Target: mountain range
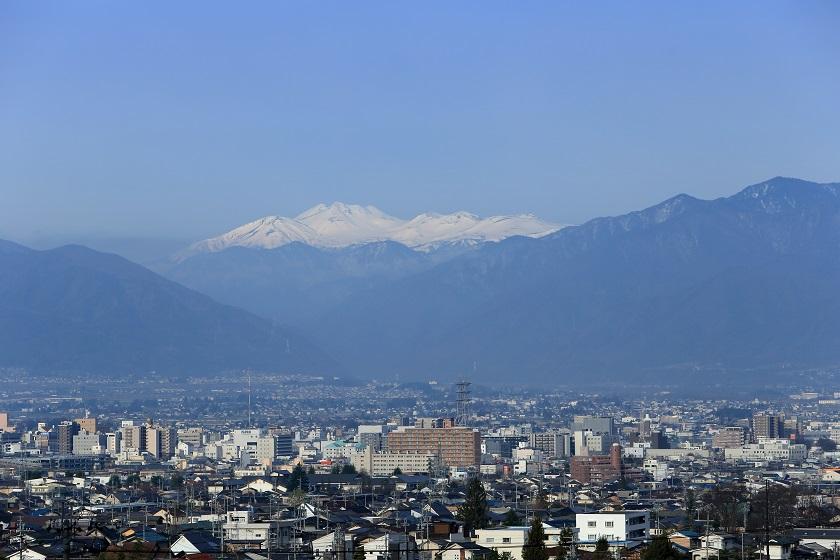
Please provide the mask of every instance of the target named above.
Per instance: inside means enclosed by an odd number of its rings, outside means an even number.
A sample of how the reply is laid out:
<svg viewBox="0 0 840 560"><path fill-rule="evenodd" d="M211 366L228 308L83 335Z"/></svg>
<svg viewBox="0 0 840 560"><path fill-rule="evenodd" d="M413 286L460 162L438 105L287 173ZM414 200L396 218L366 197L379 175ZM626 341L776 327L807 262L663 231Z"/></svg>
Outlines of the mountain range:
<svg viewBox="0 0 840 560"><path fill-rule="evenodd" d="M558 230L561 226L543 221L532 215L495 216L483 219L466 211L449 214L423 213L409 220L404 220L391 216L372 206L349 205L337 202L329 205L320 204L294 217L267 216L236 228L222 235L196 243L175 257L176 260L182 260L198 253L219 252L234 247L273 249L294 243L300 243L321 248L340 248L373 242L392 241L420 251L428 251L445 244L458 243L474 244L500 240L513 236L541 237Z"/></svg>
<svg viewBox="0 0 840 560"><path fill-rule="evenodd" d="M436 378L469 375L487 382L532 383L694 379L748 382L764 381L769 373L838 367L840 356L840 185L776 178L748 187L733 196L706 201L682 194L647 209L561 228L531 217L481 219L468 214L428 217L400 221L373 208L338 204L318 206L294 218L266 218L192 246L154 268L167 279L120 258L75 247L36 252L9 243L0 247L0 366L103 370L167 368L190 373L243 367L349 373L361 377Z"/></svg>
<svg viewBox="0 0 840 560"><path fill-rule="evenodd" d="M118 375L155 372L167 375L198 375L245 368L313 373L336 369L336 364L299 334L278 327L273 322L242 310L221 304L113 254L102 253L72 245L44 251L36 251L10 242L0 241L0 367L25 369L37 373L84 373Z"/></svg>

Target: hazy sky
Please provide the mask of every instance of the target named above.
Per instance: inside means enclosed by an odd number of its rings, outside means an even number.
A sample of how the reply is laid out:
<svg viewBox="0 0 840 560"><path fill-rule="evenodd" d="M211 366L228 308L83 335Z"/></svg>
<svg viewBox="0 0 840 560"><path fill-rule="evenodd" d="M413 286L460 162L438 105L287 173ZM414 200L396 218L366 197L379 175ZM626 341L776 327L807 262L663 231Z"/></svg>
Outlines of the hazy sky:
<svg viewBox="0 0 840 560"><path fill-rule="evenodd" d="M375 205L402 218L424 211L470 210L482 214L530 212L567 224L647 206L679 192L714 198L778 174L823 181L840 180L840 2L334 2L30 2L0 2L0 237L22 240L45 235L112 235L195 238L214 234L265 214L293 215L316 203L336 200Z"/></svg>

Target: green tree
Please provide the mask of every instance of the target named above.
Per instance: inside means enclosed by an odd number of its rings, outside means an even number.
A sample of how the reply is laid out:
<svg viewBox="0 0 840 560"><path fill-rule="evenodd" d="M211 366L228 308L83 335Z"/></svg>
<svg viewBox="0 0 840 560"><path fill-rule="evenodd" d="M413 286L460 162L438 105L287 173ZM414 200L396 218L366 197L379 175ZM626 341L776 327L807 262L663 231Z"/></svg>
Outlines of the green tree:
<svg viewBox="0 0 840 560"><path fill-rule="evenodd" d="M150 482L153 486L160 487L162 482L162 477L158 475L155 475L151 477Z"/></svg>
<svg viewBox="0 0 840 560"><path fill-rule="evenodd" d="M559 542L556 556L557 560L564 560L568 555L569 549L574 543L574 533L572 529L568 527L566 527L561 530L560 537L560 542Z"/></svg>
<svg viewBox="0 0 840 560"><path fill-rule="evenodd" d="M486 528L488 524L488 509L486 492L481 482L477 477L473 477L468 484L465 500L458 510L458 514L465 526L467 534L471 534L473 530Z"/></svg>
<svg viewBox="0 0 840 560"><path fill-rule="evenodd" d="M600 536L596 542L595 552L609 552L609 542L605 536Z"/></svg>
<svg viewBox="0 0 840 560"><path fill-rule="evenodd" d="M174 473L170 479L170 484L173 489L179 490L183 487L184 483L184 477L179 473Z"/></svg>
<svg viewBox="0 0 840 560"><path fill-rule="evenodd" d="M502 523L505 526L518 526L523 522L515 510L509 509L505 516L505 517Z"/></svg>
<svg viewBox="0 0 840 560"><path fill-rule="evenodd" d="M340 474L341 472L341 466L337 464L336 464L331 467L331 474Z"/></svg>
<svg viewBox="0 0 840 560"><path fill-rule="evenodd" d="M393 473L391 473L395 476L398 476L403 474L402 470L398 467L396 467L393 471Z"/></svg>
<svg viewBox="0 0 840 560"><path fill-rule="evenodd" d="M357 474L356 470L354 466L350 464L345 464L341 469L341 474Z"/></svg>
<svg viewBox="0 0 840 560"><path fill-rule="evenodd" d="M535 515L530 526L527 539L522 552L523 560L548 560L549 556L545 546L545 534L541 519Z"/></svg>
<svg viewBox="0 0 840 560"><path fill-rule="evenodd" d="M121 480L119 475L115 474L110 477L108 482L108 486L113 489L119 489L121 486Z"/></svg>
<svg viewBox="0 0 840 560"><path fill-rule="evenodd" d="M695 491L691 488L688 488L685 493L684 500L684 509L685 513L684 524L687 528L693 526L695 515L697 511L697 500Z"/></svg>
<svg viewBox="0 0 840 560"><path fill-rule="evenodd" d="M364 546L360 544L360 545L354 548L352 556L352 560L365 560L365 553Z"/></svg>
<svg viewBox="0 0 840 560"><path fill-rule="evenodd" d="M307 490L309 485L309 481L307 473L301 465L296 465L289 478L288 489L296 489Z"/></svg>
<svg viewBox="0 0 840 560"><path fill-rule="evenodd" d="M135 486L141 483L141 479L139 475L140 474L134 473L129 475L126 478L126 484L129 486Z"/></svg>
<svg viewBox="0 0 840 560"><path fill-rule="evenodd" d="M653 537L649 544L641 553L641 560L680 560L682 557L673 547L667 535L663 534Z"/></svg>

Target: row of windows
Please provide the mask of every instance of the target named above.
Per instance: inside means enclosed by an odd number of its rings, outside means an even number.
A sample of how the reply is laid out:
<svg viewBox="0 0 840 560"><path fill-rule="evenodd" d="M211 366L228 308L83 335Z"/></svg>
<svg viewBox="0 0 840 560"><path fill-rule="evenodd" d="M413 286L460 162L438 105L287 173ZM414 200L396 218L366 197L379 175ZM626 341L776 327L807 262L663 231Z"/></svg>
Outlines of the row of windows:
<svg viewBox="0 0 840 560"><path fill-rule="evenodd" d="M610 528L614 527L614 522L612 521L605 521L603 526ZM597 525L597 521L588 521L588 527L596 527Z"/></svg>

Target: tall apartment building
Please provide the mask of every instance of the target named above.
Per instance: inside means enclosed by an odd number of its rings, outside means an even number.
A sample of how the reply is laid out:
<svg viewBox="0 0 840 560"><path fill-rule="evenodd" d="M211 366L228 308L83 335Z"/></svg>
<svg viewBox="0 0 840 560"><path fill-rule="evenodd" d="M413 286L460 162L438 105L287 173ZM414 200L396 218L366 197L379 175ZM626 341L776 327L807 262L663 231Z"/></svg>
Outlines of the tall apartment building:
<svg viewBox="0 0 840 560"><path fill-rule="evenodd" d="M120 428L122 444L121 450L126 451L141 452L146 451L146 426L138 424L131 420L123 421Z"/></svg>
<svg viewBox="0 0 840 560"><path fill-rule="evenodd" d="M146 426L145 433L146 452L159 459L171 459L175 454L177 443L177 431L173 427L151 426Z"/></svg>
<svg viewBox="0 0 840 560"><path fill-rule="evenodd" d="M760 438L775 439L784 438L784 415L757 413L753 415L752 424L752 432L753 442L758 442Z"/></svg>
<svg viewBox="0 0 840 560"><path fill-rule="evenodd" d="M746 432L744 428L739 426L723 427L718 433L713 436L713 447L721 449L730 449L739 448L747 443Z"/></svg>
<svg viewBox="0 0 840 560"><path fill-rule="evenodd" d="M73 436L79 433L79 427L76 423L68 421L64 421L57 426L58 448L58 453L62 455L72 454L73 450Z"/></svg>
<svg viewBox="0 0 840 560"><path fill-rule="evenodd" d="M472 428L460 427L423 428L400 427L387 435L387 450L391 452L424 452L437 456L442 466L451 467L477 467L481 460L481 440L480 433Z"/></svg>
<svg viewBox="0 0 840 560"><path fill-rule="evenodd" d="M122 440L122 433L119 431L115 432L111 432L106 434L106 451L108 455L114 456L122 450L121 446Z"/></svg>
<svg viewBox="0 0 840 560"><path fill-rule="evenodd" d="M189 428L179 429L177 432L177 436L178 442L184 442L196 448L202 447L205 443L205 433L203 428L197 427Z"/></svg>
<svg viewBox="0 0 840 560"><path fill-rule="evenodd" d="M570 456L571 435L567 432L548 431L550 432L534 432L529 435L529 446L534 449L542 451L549 457L561 458Z"/></svg>

